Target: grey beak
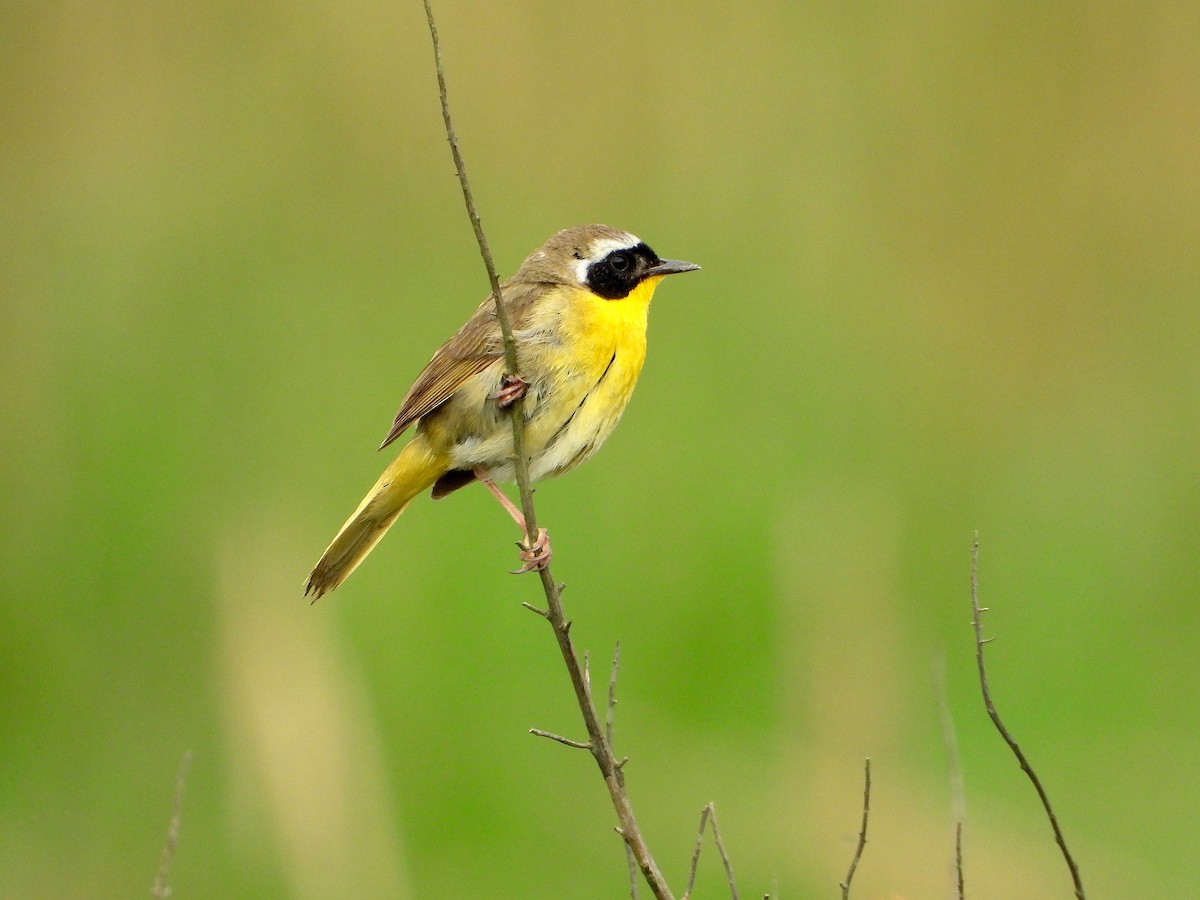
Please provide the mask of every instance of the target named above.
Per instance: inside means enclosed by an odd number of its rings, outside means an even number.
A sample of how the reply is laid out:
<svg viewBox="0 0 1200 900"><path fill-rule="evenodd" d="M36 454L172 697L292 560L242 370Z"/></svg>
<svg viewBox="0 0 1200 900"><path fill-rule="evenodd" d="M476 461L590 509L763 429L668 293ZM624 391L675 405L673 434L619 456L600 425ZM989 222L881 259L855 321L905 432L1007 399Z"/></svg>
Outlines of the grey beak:
<svg viewBox="0 0 1200 900"><path fill-rule="evenodd" d="M701 268L699 265L689 262L679 260L667 259L661 259L658 263L646 270L646 276L660 276L680 273L697 270Z"/></svg>

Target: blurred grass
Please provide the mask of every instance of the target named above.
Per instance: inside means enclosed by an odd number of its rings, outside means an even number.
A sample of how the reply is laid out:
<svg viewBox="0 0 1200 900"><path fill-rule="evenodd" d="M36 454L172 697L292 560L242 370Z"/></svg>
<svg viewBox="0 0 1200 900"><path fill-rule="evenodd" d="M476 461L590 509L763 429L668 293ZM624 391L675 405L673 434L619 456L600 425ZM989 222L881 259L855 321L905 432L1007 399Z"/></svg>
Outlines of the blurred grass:
<svg viewBox="0 0 1200 900"><path fill-rule="evenodd" d="M996 703L1046 781L1093 897L1190 897L1200 876L1200 799L1195 552L1200 533L1199 181L1200 15L1192 4L783 5L617 4L598 9L532 2L438 8L457 122L497 261L506 272L557 228L595 219L635 230L664 254L700 261L705 272L665 286L655 304L648 367L623 426L593 464L539 490L539 515L552 526L577 638L599 661L624 642L618 738L640 819L667 874L680 884L701 805L714 799L744 892L829 897L854 848L863 756L875 765L873 836L854 886L865 896L937 896L949 882L949 790L929 666L943 654L967 783L967 885L980 896L1062 897L1069 885L1033 796L978 707L967 624L968 543L980 529ZM518 607L533 586L509 577L511 528L482 493L416 505L346 588L313 610L298 595L307 567L383 463L373 451L412 376L486 291L442 136L420 5L58 4L0 7L0 297L0 537L8 564L0 604L0 895L137 896L154 880L180 755L195 750L172 880L178 896L329 896L331 887L425 897L619 896L625 877L605 798L586 759L523 734L529 725L576 733L568 687L543 626ZM706 858L701 889L720 896L720 866Z"/></svg>

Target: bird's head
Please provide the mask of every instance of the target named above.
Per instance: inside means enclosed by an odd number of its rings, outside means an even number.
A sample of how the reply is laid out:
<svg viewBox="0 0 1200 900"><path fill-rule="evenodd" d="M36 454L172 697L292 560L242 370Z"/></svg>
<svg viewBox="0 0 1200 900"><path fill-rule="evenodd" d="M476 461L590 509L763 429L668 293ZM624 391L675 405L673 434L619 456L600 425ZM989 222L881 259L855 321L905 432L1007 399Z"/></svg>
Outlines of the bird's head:
<svg viewBox="0 0 1200 900"><path fill-rule="evenodd" d="M595 224L568 228L556 234L542 247L527 258L517 276L533 280L544 280L582 287L607 300L623 300L641 283L652 278L656 280L667 275L697 270L699 265L678 260L660 258L646 243L633 234L604 225Z"/></svg>

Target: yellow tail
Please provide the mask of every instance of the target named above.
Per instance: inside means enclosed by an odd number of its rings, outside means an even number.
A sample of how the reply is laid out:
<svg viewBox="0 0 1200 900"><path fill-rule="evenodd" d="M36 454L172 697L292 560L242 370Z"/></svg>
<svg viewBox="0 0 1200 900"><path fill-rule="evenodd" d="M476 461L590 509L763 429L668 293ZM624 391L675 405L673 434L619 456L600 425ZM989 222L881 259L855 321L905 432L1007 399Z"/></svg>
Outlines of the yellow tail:
<svg viewBox="0 0 1200 900"><path fill-rule="evenodd" d="M434 483L447 469L447 463L431 450L423 435L418 432L387 468L334 538L309 576L305 588L305 595L313 594L314 601L335 588L348 577L379 541L413 498Z"/></svg>

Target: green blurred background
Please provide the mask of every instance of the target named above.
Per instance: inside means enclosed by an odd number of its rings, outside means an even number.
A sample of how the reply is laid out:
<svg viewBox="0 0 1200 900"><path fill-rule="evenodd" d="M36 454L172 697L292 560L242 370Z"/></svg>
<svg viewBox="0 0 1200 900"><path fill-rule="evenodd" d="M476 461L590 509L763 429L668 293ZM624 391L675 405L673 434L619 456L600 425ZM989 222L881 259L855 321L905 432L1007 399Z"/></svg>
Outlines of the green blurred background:
<svg viewBox="0 0 1200 900"><path fill-rule="evenodd" d="M979 530L994 698L1048 786L1093 898L1194 897L1200 880L1200 691L1196 551L1200 533L1200 6L1194 3L522 3L437 5L458 129L502 275L558 228L594 220L621 226L705 270L662 286L654 305L647 370L621 428L592 464L537 493L578 642L600 671L623 642L617 736L638 817L669 880L681 892L701 805L714 800L744 896L835 897L857 837L863 757L874 763L871 839L854 885L857 898L942 898L950 886L953 804L938 699L943 692L956 729L966 794L966 881L972 898L1066 898L1071 886L1033 792L983 714L974 673L967 593L971 536ZM0 601L0 896L146 897L160 859L180 756L194 750L171 882L177 897L621 897L627 892L623 857L602 783L587 756L525 734L532 725L580 737L578 715L548 628L519 605L539 598L534 580L512 578L514 527L481 489L416 504L346 586L314 607L301 597L301 579L386 460L374 451L412 377L487 290L440 124L427 31L419 3L49 3L0 6L0 414L3 577ZM705 855L699 895L727 897L715 854Z"/></svg>

